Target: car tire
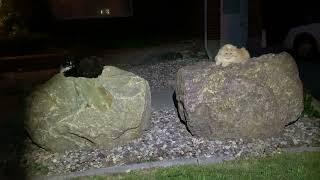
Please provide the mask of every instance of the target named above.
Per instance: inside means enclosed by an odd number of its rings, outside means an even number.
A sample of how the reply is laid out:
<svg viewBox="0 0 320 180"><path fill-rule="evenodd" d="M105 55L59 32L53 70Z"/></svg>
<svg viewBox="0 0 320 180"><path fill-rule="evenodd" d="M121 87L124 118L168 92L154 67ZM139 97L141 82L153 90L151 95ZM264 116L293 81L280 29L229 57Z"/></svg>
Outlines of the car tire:
<svg viewBox="0 0 320 180"><path fill-rule="evenodd" d="M317 52L316 42L312 36L308 34L302 34L297 36L294 42L294 48L293 48L295 56L298 58L305 60L311 60L316 56Z"/></svg>

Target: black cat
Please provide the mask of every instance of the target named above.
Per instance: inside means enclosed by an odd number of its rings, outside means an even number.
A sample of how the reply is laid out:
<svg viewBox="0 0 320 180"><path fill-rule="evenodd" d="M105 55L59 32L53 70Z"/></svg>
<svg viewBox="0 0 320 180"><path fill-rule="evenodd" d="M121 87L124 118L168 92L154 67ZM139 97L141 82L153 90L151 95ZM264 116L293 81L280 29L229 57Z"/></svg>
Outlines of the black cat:
<svg viewBox="0 0 320 180"><path fill-rule="evenodd" d="M81 58L68 55L70 56L66 56L65 60L66 61L62 64L61 71L66 77L81 77L92 78L96 78L102 73L103 69L103 65L101 61L98 57L93 56L84 58Z"/></svg>

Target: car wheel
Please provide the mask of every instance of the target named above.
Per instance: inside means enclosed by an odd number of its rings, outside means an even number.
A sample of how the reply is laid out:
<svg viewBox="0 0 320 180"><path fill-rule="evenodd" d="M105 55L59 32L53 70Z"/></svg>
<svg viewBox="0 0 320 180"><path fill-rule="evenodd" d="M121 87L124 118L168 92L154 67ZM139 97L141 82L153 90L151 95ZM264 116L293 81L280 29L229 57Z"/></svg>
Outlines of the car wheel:
<svg viewBox="0 0 320 180"><path fill-rule="evenodd" d="M298 59L299 58L306 60L312 60L315 56L317 54L317 50L315 41L313 37L311 35L307 34L303 34L298 36L297 37L294 42L294 53Z"/></svg>

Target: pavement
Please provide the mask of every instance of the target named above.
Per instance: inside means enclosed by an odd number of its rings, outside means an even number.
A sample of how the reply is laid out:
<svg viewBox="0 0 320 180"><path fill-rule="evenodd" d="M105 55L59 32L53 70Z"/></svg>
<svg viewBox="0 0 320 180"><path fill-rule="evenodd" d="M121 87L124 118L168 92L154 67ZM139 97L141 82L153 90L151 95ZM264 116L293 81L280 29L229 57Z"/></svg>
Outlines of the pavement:
<svg viewBox="0 0 320 180"><path fill-rule="evenodd" d="M165 89L155 90L151 91L151 102L152 108L158 110L156 109L169 108L174 108L174 102L173 98L174 90L171 88L167 88L169 89Z"/></svg>

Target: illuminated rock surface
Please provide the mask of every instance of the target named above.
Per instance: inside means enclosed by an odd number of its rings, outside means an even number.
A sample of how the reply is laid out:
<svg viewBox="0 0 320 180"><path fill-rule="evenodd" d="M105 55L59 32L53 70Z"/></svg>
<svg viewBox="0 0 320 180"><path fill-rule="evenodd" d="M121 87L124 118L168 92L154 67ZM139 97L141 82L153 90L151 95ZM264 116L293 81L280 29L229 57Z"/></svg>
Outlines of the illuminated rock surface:
<svg viewBox="0 0 320 180"><path fill-rule="evenodd" d="M205 62L194 65L181 68L177 74L177 81L176 96L178 103L178 107L179 115L186 124L191 133L198 137L203 137L211 139L240 138L261 138L270 137L280 133L287 124L297 119L303 110L303 91L297 67L293 58L288 53L282 53L278 54L269 54L250 59L246 64L240 65L236 64L225 67L217 66L210 62Z"/></svg>
<svg viewBox="0 0 320 180"><path fill-rule="evenodd" d="M27 103L27 115L26 128L32 139L35 143L47 150L56 151L100 147L108 148L124 144L139 137L142 133L150 124L151 102L150 89L147 81L129 72L110 66L105 66L101 75L97 78L82 78L66 77L61 74L58 74L44 84L38 87L29 97Z"/></svg>

